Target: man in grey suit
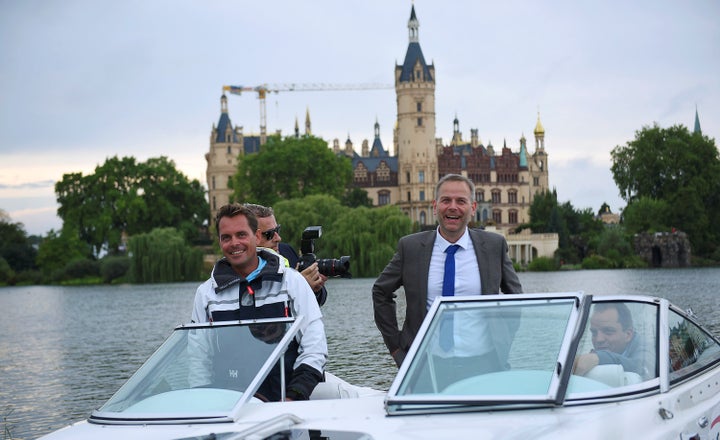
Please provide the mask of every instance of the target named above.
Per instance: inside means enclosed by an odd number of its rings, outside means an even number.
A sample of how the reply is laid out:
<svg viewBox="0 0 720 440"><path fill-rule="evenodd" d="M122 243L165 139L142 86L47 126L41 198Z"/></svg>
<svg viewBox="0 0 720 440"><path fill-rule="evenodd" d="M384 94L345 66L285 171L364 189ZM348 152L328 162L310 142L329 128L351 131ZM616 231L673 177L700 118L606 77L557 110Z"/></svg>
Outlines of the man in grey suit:
<svg viewBox="0 0 720 440"><path fill-rule="evenodd" d="M372 289L375 322L383 337L385 343L397 365L401 365L435 296L442 296L445 250L453 244L460 245L455 255L456 265L454 295L469 295L507 293L522 293L522 287L509 257L507 242L502 235L467 227L476 210L475 187L471 180L461 175L451 174L441 178L436 187L433 208L438 224L437 230L420 232L403 237L399 240L396 253L375 282ZM499 369L506 367L509 344L518 322L497 330L504 335L493 335L494 324L482 323L468 329L475 343L475 362L497 365ZM403 285L407 304L403 328L399 328L396 313L396 292ZM498 338L504 339L500 344Z"/></svg>

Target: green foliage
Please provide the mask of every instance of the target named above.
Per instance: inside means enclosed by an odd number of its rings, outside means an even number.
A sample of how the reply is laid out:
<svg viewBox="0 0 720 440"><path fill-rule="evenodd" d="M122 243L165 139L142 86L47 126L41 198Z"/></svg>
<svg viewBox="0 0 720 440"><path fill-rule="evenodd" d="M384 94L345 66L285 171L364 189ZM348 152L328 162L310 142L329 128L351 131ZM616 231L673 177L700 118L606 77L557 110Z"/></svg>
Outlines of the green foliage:
<svg viewBox="0 0 720 440"><path fill-rule="evenodd" d="M559 240L559 248L556 252L556 257L566 263L578 263L590 253L593 241L603 230L603 223L595 217L593 211L589 208L579 211L574 208L570 202L558 204L556 191L547 191L536 195L530 207L530 227L534 233L557 233Z"/></svg>
<svg viewBox="0 0 720 440"><path fill-rule="evenodd" d="M648 227L669 226L685 231L688 235L695 254L710 255L720 244L720 224L716 221L720 216L720 156L714 140L697 133L691 133L682 124L664 129L655 124L636 132L635 139L622 146L616 146L611 153L613 163L611 170L622 197L631 205L645 198L666 203L667 210L664 217L656 220ZM633 217L630 229L642 228L643 222ZM662 215L664 210L655 205ZM642 210L647 210L649 206L643 206Z"/></svg>
<svg viewBox="0 0 720 440"><path fill-rule="evenodd" d="M373 203L367 192L361 188L355 187L347 191L342 200L342 205L354 208L363 206L369 208L373 207Z"/></svg>
<svg viewBox="0 0 720 440"><path fill-rule="evenodd" d="M88 277L99 277L100 273L100 265L98 261L87 259L77 259L69 262L64 269L64 280L75 279L80 279Z"/></svg>
<svg viewBox="0 0 720 440"><path fill-rule="evenodd" d="M633 234L644 232L654 233L669 230L668 220L670 209L667 202L663 200L657 200L646 196L642 196L628 204L623 211L623 224L628 233Z"/></svg>
<svg viewBox="0 0 720 440"><path fill-rule="evenodd" d="M30 243L22 223L11 223L8 216L0 216L0 257L4 259L10 268L15 272L21 272L27 270L36 269L35 258L37 251Z"/></svg>
<svg viewBox="0 0 720 440"><path fill-rule="evenodd" d="M341 200L352 178L352 167L350 159L344 156L335 155L324 140L311 136L279 138L281 136L270 136L257 154L239 156L237 172L233 178L234 199L243 202L250 202L273 207L278 201L301 198L311 195L326 194Z"/></svg>
<svg viewBox="0 0 720 440"><path fill-rule="evenodd" d="M320 258L332 258L325 239L336 234L333 228L333 223L344 212L350 208L343 206L338 199L325 195L313 195L300 199L283 200L273 206L277 222L282 225L282 237L283 241L292 245L299 253L302 233L306 227L319 225L323 227L322 236L316 243L317 247L316 252Z"/></svg>
<svg viewBox="0 0 720 440"><path fill-rule="evenodd" d="M183 236L175 228L157 228L148 233L136 235L130 238L129 247L132 255L131 260L130 272L132 281L138 283L156 283L190 281L196 281L202 279L203 255L199 249L190 247Z"/></svg>
<svg viewBox="0 0 720 440"><path fill-rule="evenodd" d="M586 258L582 260L582 269L611 269L617 267L613 261L609 259L599 255L593 255Z"/></svg>
<svg viewBox="0 0 720 440"><path fill-rule="evenodd" d="M394 253L398 239L411 232L412 223L396 206L389 206L370 208L365 207L351 208L344 206L334 197L317 195L298 199L280 201L273 207L277 220L282 226L283 241L292 245L299 252L302 231L308 226L320 225L323 229L322 236L315 243L315 253L318 258L339 258L345 255L350 256L350 271L354 277L375 277L390 260Z"/></svg>
<svg viewBox="0 0 720 440"><path fill-rule="evenodd" d="M109 256L104 258L100 262L100 272L103 283L110 284L115 280L120 279L128 274L131 264L131 258L126 256Z"/></svg>
<svg viewBox="0 0 720 440"><path fill-rule="evenodd" d="M64 174L62 181L56 183L55 190L59 205L58 214L63 221L63 227L77 232L81 240L92 246L96 256L105 248L111 254L117 253L123 231L130 235L148 232L157 227L171 226L179 228L188 239L194 238L206 220L209 210L203 186L196 180L189 181L186 176L176 170L173 162L164 157L148 159L145 163L137 163L133 157L122 158L112 157L96 168L94 174L84 176L80 173Z"/></svg>
<svg viewBox="0 0 720 440"><path fill-rule="evenodd" d="M4 258L0 256L0 284L10 284L14 277L15 273Z"/></svg>
<svg viewBox="0 0 720 440"><path fill-rule="evenodd" d="M42 272L47 276L66 267L71 261L81 259L87 259L92 257L92 251L91 246L81 240L77 231L67 226L59 234L53 230L49 231L48 235L42 241L38 250L36 261Z"/></svg>
<svg viewBox="0 0 720 440"><path fill-rule="evenodd" d="M528 265L527 271L532 271L541 272L548 271L557 271L560 267L558 263L555 259L546 257L539 257L532 260Z"/></svg>
<svg viewBox="0 0 720 440"><path fill-rule="evenodd" d="M597 254L618 262L622 261L623 259L632 255L633 251L629 241L622 227L606 227L599 236L599 241L597 245Z"/></svg>

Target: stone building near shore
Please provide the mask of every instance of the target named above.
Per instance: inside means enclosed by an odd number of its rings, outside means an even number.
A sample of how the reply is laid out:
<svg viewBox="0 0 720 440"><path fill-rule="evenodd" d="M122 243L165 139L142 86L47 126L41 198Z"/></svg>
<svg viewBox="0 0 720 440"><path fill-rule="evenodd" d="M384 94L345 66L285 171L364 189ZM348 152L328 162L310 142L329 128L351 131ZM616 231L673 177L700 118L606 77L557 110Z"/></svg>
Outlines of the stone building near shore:
<svg viewBox="0 0 720 440"><path fill-rule="evenodd" d="M679 231L674 231L670 232L644 233L634 235L633 242L635 253L645 260L650 267L675 268L691 266L691 245L686 233Z"/></svg>

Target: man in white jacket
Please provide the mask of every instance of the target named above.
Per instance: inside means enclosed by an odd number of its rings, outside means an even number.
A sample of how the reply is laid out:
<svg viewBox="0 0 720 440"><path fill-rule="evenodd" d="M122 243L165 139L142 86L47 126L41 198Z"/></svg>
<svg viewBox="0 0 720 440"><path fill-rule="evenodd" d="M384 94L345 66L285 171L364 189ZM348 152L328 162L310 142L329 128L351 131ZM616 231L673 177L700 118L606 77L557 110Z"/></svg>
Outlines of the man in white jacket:
<svg viewBox="0 0 720 440"><path fill-rule="evenodd" d="M197 289L192 316L192 322L205 322L283 317L304 315L304 320L297 339L291 343L286 354L286 365L292 365L292 369L286 367L286 400L307 400L318 382L323 380L323 372L327 357L327 345L322 316L314 294L303 276L293 269L286 267L279 254L267 249L256 249L261 233L255 215L241 204L234 203L221 207L216 216L216 228L224 257L215 264L210 278ZM258 397L272 401L280 399L279 381L279 369L277 365L260 389Z"/></svg>

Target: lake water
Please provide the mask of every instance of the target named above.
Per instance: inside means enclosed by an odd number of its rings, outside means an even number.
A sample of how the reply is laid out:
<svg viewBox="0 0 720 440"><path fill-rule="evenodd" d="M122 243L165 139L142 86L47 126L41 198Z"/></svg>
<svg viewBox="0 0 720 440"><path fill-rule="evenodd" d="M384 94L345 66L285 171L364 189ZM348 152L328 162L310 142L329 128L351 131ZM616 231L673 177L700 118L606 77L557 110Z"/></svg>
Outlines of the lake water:
<svg viewBox="0 0 720 440"><path fill-rule="evenodd" d="M103 404L112 394L161 343L176 325L188 321L197 283L75 287L36 286L0 288L0 424L1 438L32 439L88 416L90 412ZM720 332L720 268L693 269L603 270L519 274L525 292L552 292L581 291L594 294L612 294L625 293L664 297L684 309L691 307L699 318L717 336ZM388 388L397 370L385 348L374 324L370 291L374 279L331 279L328 283L329 298L323 309L330 356L328 370L356 384L383 389Z"/></svg>

